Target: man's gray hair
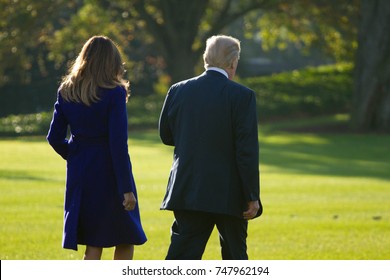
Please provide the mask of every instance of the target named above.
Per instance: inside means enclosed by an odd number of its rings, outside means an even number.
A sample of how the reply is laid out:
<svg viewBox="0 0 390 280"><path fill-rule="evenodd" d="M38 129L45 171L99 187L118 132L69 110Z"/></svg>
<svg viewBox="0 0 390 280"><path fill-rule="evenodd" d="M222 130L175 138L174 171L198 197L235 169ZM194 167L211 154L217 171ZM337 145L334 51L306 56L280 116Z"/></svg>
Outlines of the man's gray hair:
<svg viewBox="0 0 390 280"><path fill-rule="evenodd" d="M205 69L212 67L216 67L224 69L231 67L234 61L239 59L241 49L240 48L240 41L234 37L223 35L216 35L218 36L213 36L206 40L206 47L205 51L203 55L204 65Z"/></svg>

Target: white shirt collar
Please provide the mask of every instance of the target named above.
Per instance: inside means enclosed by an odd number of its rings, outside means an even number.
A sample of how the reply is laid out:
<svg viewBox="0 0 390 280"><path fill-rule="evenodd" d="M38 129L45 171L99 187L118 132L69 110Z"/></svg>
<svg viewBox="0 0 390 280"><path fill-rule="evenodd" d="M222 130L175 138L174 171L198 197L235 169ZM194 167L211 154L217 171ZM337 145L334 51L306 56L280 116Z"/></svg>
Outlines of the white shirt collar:
<svg viewBox="0 0 390 280"><path fill-rule="evenodd" d="M209 67L205 70L211 70L216 71L222 74L228 78L228 76L227 72L223 69L216 67Z"/></svg>

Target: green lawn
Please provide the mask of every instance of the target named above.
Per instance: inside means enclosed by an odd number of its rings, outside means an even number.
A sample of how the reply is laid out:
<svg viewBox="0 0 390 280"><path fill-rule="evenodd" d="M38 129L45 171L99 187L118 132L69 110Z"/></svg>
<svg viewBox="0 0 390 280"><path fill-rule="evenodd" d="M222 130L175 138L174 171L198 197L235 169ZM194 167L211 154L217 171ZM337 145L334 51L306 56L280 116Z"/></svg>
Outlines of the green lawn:
<svg viewBox="0 0 390 280"><path fill-rule="evenodd" d="M321 133L317 134L276 131L260 127L260 149L261 193L265 210L261 218L251 221L249 227L248 250L251 259L390 259L390 135L371 135ZM78 252L61 249L62 227L62 211L65 177L65 163L51 148L43 137L0 138L0 259L81 259L85 248L81 245ZM149 239L145 245L136 247L135 259L164 259L169 242L172 214L167 211L160 211L159 207L163 197L171 163L172 149L161 144L156 131L130 133L129 148L138 189L141 214L145 230ZM217 235L214 231L203 259L220 259ZM113 249L106 249L102 258L111 259Z"/></svg>

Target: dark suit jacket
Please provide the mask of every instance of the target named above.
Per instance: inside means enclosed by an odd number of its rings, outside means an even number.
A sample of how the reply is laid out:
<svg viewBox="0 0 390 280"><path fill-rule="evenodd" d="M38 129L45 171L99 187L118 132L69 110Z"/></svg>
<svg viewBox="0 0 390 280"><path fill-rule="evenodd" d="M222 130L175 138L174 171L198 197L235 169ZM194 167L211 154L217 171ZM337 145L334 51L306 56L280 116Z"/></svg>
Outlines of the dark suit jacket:
<svg viewBox="0 0 390 280"><path fill-rule="evenodd" d="M260 200L259 173L259 155L257 121L255 95L253 91L241 85L230 80L217 71L210 70L197 77L177 83L169 89L160 117L159 128L160 136L164 144L175 146L173 163L166 192L161 209L174 210L192 210L231 215L241 217L247 206L247 202L251 201ZM258 214L262 213L262 206Z"/></svg>

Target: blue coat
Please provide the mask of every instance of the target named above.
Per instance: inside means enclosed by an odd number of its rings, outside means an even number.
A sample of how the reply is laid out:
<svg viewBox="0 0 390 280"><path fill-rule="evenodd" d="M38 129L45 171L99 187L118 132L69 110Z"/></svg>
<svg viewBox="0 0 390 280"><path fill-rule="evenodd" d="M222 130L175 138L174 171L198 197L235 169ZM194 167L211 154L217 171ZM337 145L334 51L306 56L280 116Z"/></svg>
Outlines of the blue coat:
<svg viewBox="0 0 390 280"><path fill-rule="evenodd" d="M260 201L258 132L255 95L253 91L241 85L230 80L222 74L212 70L208 70L199 76L173 85L169 90L161 113L159 126L160 136L164 144L174 146L174 158L166 192L161 209L174 210L189 210L231 215L242 218L242 213L246 210L248 201ZM257 216L263 211L261 207Z"/></svg>
<svg viewBox="0 0 390 280"><path fill-rule="evenodd" d="M54 108L53 117L47 139L50 144L59 155L67 161L67 170L64 215L63 247L65 248L77 250L77 244L89 245L99 247L110 247L122 244L143 244L147 240L141 224L138 203L133 211L125 211L122 205L124 192L133 192L137 198L136 186L133 177L131 163L128 152L128 145L126 99L126 91L120 87L112 89L99 89L100 100L89 106L78 103L64 101L59 93ZM70 137L66 138L70 127Z"/></svg>

